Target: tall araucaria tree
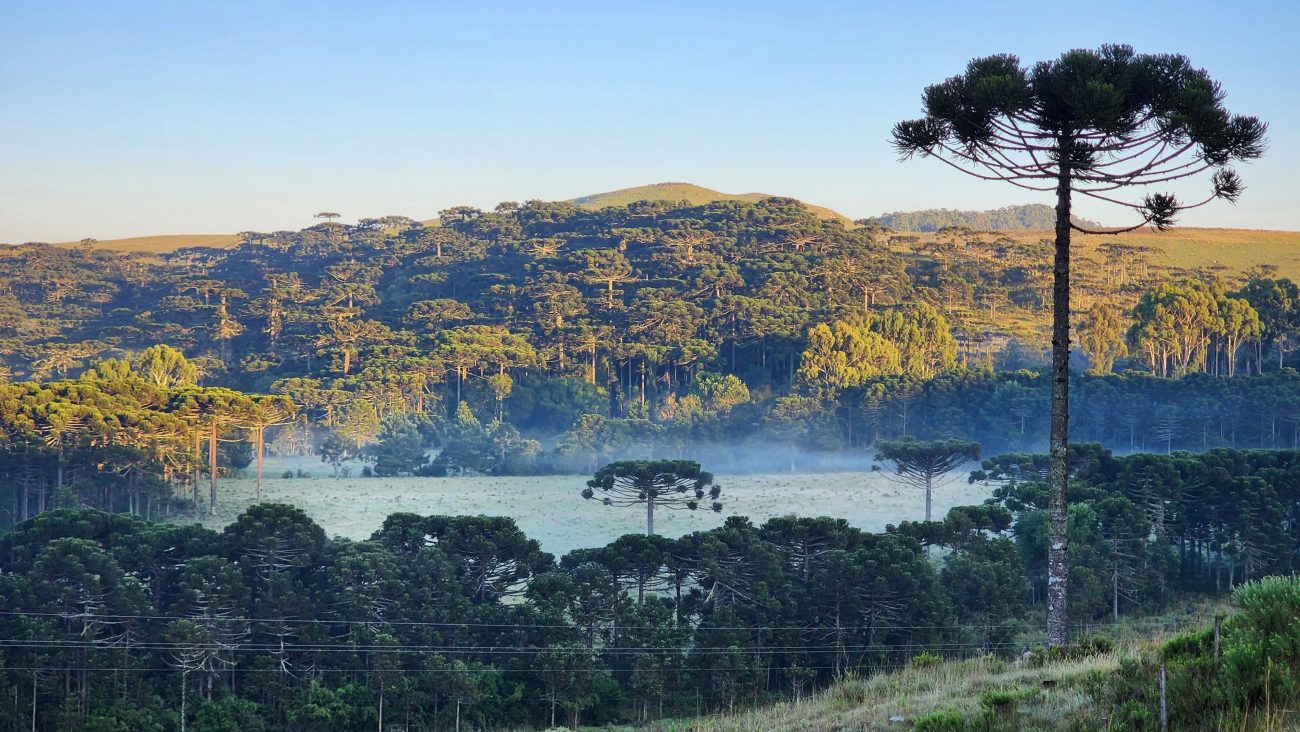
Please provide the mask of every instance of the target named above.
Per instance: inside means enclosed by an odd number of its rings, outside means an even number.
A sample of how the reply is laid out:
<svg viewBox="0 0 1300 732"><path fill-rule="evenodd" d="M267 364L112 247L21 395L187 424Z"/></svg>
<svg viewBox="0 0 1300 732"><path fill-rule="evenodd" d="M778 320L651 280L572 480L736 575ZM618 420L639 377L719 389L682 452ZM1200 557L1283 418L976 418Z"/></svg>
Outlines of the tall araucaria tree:
<svg viewBox="0 0 1300 732"><path fill-rule="evenodd" d="M925 88L925 117L895 124L892 142L905 160L917 154L938 159L973 177L1056 194L1055 256L1054 260L1050 453L1048 644L1062 647L1067 641L1067 606L1068 385L1071 229L1088 233L1120 233L1147 226L1164 231L1181 211L1221 199L1235 201L1244 187L1230 163L1258 158L1264 152L1266 125L1254 117L1231 115L1223 105L1225 95L1219 84L1181 55L1144 55L1125 45L1108 45L1096 50L1075 50L1025 69L1012 54L972 59L964 74ZM1071 223L1071 206L1074 193L1126 207L1141 217L1136 226L1103 232L1089 232ZM1170 193L1152 192L1152 187L1196 177L1209 180L1207 197L1187 203Z"/></svg>

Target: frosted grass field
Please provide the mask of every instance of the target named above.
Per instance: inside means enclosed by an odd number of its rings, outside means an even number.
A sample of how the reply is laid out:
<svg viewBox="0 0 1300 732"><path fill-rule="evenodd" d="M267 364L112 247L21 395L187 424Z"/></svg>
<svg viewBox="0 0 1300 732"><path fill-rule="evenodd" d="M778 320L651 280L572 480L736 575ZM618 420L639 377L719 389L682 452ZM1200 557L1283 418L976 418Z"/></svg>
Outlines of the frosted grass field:
<svg viewBox="0 0 1300 732"><path fill-rule="evenodd" d="M328 466L308 459L267 459L264 475L264 501L293 504L303 509L330 534L359 540L368 538L390 513L403 512L455 515L498 515L512 517L529 537L539 540L544 550L559 555L575 548L603 546L624 534L645 532L645 513L642 507L611 507L580 497L588 476L468 477L442 478L358 478L355 465L351 477L334 479ZM745 515L757 524L777 515L830 516L846 519L853 525L870 532L882 532L887 524L923 518L924 492L896 483L887 471L860 472L717 475L716 480L722 487L723 511L656 511L655 531L671 538L720 526L728 516ZM246 477L221 480L217 516L200 518L214 528L223 527L256 501L256 484L250 468ZM941 519L952 506L979 503L991 494L986 487L967 484L964 476L934 490L934 516ZM313 477L288 479L278 477L287 469L302 469Z"/></svg>

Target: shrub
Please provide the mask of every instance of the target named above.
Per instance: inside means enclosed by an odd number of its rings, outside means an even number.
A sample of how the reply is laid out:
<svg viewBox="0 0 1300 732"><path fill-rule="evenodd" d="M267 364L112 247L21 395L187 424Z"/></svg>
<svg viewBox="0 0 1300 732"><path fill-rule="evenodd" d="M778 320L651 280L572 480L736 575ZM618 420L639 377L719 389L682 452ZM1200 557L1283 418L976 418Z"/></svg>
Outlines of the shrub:
<svg viewBox="0 0 1300 732"><path fill-rule="evenodd" d="M917 716L913 720L913 729L917 732L965 732L971 727L965 715L956 709L935 711Z"/></svg>
<svg viewBox="0 0 1300 732"><path fill-rule="evenodd" d="M1028 701L1038 696L1039 692L1034 689L994 689L984 692L981 696L981 704L984 708L1003 716L1008 716L1014 713L1018 704L1023 701Z"/></svg>
<svg viewBox="0 0 1300 732"><path fill-rule="evenodd" d="M1113 652L1115 648L1115 642L1106 636L1098 635L1083 637L1072 645L1047 649L1044 660L1061 661L1075 661Z"/></svg>
<svg viewBox="0 0 1300 732"><path fill-rule="evenodd" d="M1262 704L1267 696L1274 706L1300 700L1300 577L1274 576L1251 582L1238 587L1232 598L1239 611L1225 624L1223 638L1224 682L1238 699L1249 704Z"/></svg>
<svg viewBox="0 0 1300 732"><path fill-rule="evenodd" d="M293 470L286 470L281 476L282 479L292 479L296 476Z"/></svg>
<svg viewBox="0 0 1300 732"><path fill-rule="evenodd" d="M855 708L865 703L867 697L865 684L856 674L848 673L838 677L831 689L831 698L834 704L843 708Z"/></svg>
<svg viewBox="0 0 1300 732"><path fill-rule="evenodd" d="M942 657L931 653L927 651L915 656L910 660L909 665L912 668L931 668L940 665L943 661Z"/></svg>

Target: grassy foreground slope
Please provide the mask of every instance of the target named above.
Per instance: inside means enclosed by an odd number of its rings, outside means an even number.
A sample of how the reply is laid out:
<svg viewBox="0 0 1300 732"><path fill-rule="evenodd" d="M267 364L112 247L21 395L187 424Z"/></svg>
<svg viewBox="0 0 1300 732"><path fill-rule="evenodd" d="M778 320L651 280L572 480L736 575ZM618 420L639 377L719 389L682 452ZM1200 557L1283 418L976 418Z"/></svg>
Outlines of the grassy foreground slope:
<svg viewBox="0 0 1300 732"><path fill-rule="evenodd" d="M1300 575L1277 575L1239 585L1233 592L1231 609L1210 604L1146 619L1157 624L1142 632L1139 618L1110 627L1118 642L1094 635L1059 653L1037 649L1013 661L987 656L945 662L930 654L915 656L903 669L866 678L842 678L825 691L802 700L736 713L722 712L703 718L658 721L642 728L654 732L746 732L762 730L818 731L912 729L922 732L1018 732L1022 730L1141 731L1162 729L1195 731L1232 730L1270 732L1300 728ZM1215 634L1215 617L1222 621L1220 637ZM1161 724L1161 714L1167 714L1167 727Z"/></svg>
<svg viewBox="0 0 1300 732"><path fill-rule="evenodd" d="M643 728L649 732L758 732L764 730L783 730L791 732L826 732L912 729L963 730L965 719L977 717L987 706L1010 723L1009 729L1048 730L1068 728L1071 722L1091 718L1098 712L1085 688L1097 676L1112 674L1119 668L1121 652L1111 652L1036 666L1009 663L990 657L928 665L922 664L865 679L853 677L839 681L828 690L797 703L785 703L741 713L688 720L663 721Z"/></svg>

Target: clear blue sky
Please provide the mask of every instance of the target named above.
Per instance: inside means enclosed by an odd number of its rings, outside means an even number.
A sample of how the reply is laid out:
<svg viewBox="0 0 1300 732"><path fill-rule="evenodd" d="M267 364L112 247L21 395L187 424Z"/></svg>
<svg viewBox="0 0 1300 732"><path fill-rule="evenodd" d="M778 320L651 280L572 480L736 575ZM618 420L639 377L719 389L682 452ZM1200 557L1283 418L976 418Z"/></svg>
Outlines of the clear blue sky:
<svg viewBox="0 0 1300 732"><path fill-rule="evenodd" d="M395 213L423 219L452 204L491 206L500 200L557 199L652 182L688 181L730 192L760 191L793 196L859 217L920 207L985 208L1032 201L1030 193L968 179L934 161L898 162L886 141L893 122L919 115L921 88L956 73L974 56L1009 51L1030 62L1107 42L1128 42L1143 52L1182 52L1224 83L1230 109L1268 120L1272 145L1265 159L1242 169L1249 187L1239 205L1219 204L1184 217L1185 225L1300 229L1300 197L1295 182L1300 155L1300 2L1090 2L1086 3L640 2L68 2L9 2L0 20L0 242L302 228L322 209L342 212L346 220ZM1080 213L1110 223L1126 221L1123 211L1081 206Z"/></svg>

